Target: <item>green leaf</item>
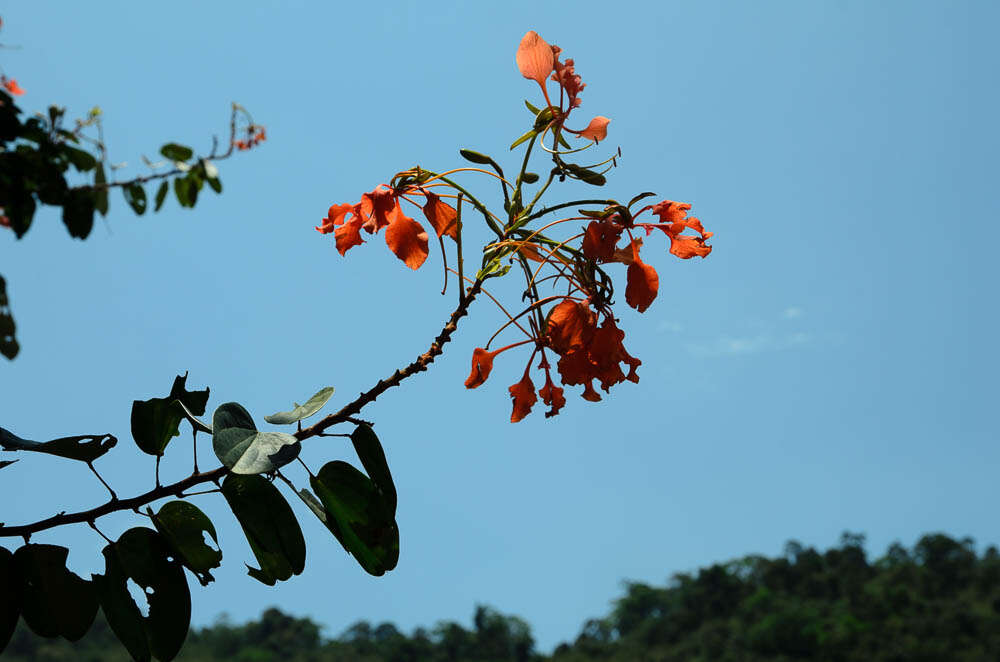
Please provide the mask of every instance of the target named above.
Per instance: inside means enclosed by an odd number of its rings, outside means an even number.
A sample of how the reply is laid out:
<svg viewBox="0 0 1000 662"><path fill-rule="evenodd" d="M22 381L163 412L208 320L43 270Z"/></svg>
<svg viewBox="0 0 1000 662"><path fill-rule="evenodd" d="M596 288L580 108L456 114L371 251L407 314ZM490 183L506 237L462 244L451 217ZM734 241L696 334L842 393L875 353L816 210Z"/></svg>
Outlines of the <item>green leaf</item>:
<svg viewBox="0 0 1000 662"><path fill-rule="evenodd" d="M294 408L290 411L280 412L264 417L266 422L277 425L291 424L304 419L318 412L326 403L330 398L334 392L334 387L330 386L323 388L309 398L305 404L301 405L294 403Z"/></svg>
<svg viewBox="0 0 1000 662"><path fill-rule="evenodd" d="M225 403L216 410L213 419L213 448L219 460L235 474L256 474L270 472L295 459L301 450L301 445L296 437L286 433L258 431L249 413L239 403Z"/></svg>
<svg viewBox="0 0 1000 662"><path fill-rule="evenodd" d="M326 512L322 504L312 492L306 488L298 489L296 493L299 497L314 514L319 518L321 522L326 523L328 519Z"/></svg>
<svg viewBox="0 0 1000 662"><path fill-rule="evenodd" d="M495 163L491 157L475 151L466 149L460 149L460 155L467 160L473 163L488 165Z"/></svg>
<svg viewBox="0 0 1000 662"><path fill-rule="evenodd" d="M188 208L193 206L193 204L190 200L189 191L189 184L187 178L177 177L173 180L175 195L181 207Z"/></svg>
<svg viewBox="0 0 1000 662"><path fill-rule="evenodd" d="M527 100L525 100L524 103L527 108L533 115L537 116L540 111L540 109L536 107Z"/></svg>
<svg viewBox="0 0 1000 662"><path fill-rule="evenodd" d="M351 440L357 454L365 470L385 499L390 511L395 514L397 502L397 494L394 484L381 443L370 425L363 423L355 428L351 435Z"/></svg>
<svg viewBox="0 0 1000 662"><path fill-rule="evenodd" d="M566 163L562 166L575 178L592 185L599 186L603 186L606 182L604 175L600 174L572 163Z"/></svg>
<svg viewBox="0 0 1000 662"><path fill-rule="evenodd" d="M274 485L261 476L228 474L222 485L222 492L243 530L261 568L257 569L248 565L248 575L270 586L301 573L305 562L305 542L300 528L289 505Z"/></svg>
<svg viewBox="0 0 1000 662"><path fill-rule="evenodd" d="M171 161L186 161L192 157L194 153L191 148L175 143L169 143L162 146L160 150L160 154Z"/></svg>
<svg viewBox="0 0 1000 662"><path fill-rule="evenodd" d="M220 179L217 177L210 177L205 179L210 187L218 194L222 194L222 185Z"/></svg>
<svg viewBox="0 0 1000 662"><path fill-rule="evenodd" d="M641 200L648 197L654 196L657 194L654 192L644 192L639 194L632 198L626 206L630 208L632 205Z"/></svg>
<svg viewBox="0 0 1000 662"><path fill-rule="evenodd" d="M535 129L531 129L516 140L510 145L510 150L514 149L521 144L529 140L537 135L537 131Z"/></svg>
<svg viewBox="0 0 1000 662"><path fill-rule="evenodd" d="M529 172L525 172L522 177L522 181L528 184L532 184L536 183L539 179L539 175L537 173Z"/></svg>
<svg viewBox="0 0 1000 662"><path fill-rule="evenodd" d="M176 377L170 393L167 397L133 402L131 417L131 431L136 444L144 452L151 455L162 455L167 445L172 438L179 435L179 423L185 415L180 407L175 405L173 401L180 400L188 410L196 415L203 415L209 396L210 389L199 391L188 391L185 386L187 374Z"/></svg>
<svg viewBox="0 0 1000 662"><path fill-rule="evenodd" d="M183 564L193 572L203 586L214 580L209 570L221 566L222 552L212 548L204 542L204 533L208 533L217 546L218 540L215 528L210 519L194 505L184 501L172 501L163 505L154 516L151 509L147 509L156 528L167 541Z"/></svg>
<svg viewBox="0 0 1000 662"><path fill-rule="evenodd" d="M147 206L147 200L145 191L141 184L135 183L129 185L123 186L122 190L126 201L137 215L143 215Z"/></svg>
<svg viewBox="0 0 1000 662"><path fill-rule="evenodd" d="M21 587L22 581L14 563L13 554L5 548L0 547L0 654L4 649L12 636L21 612Z"/></svg>
<svg viewBox="0 0 1000 662"><path fill-rule="evenodd" d="M95 183L95 208L102 216L106 216L109 206L108 191L104 186L106 183L106 176L103 163L98 163L96 167L94 183Z"/></svg>
<svg viewBox="0 0 1000 662"><path fill-rule="evenodd" d="M98 162L96 158L88 152L71 146L66 144L62 144L62 151L73 166L79 171L83 172L88 171L96 167Z"/></svg>
<svg viewBox="0 0 1000 662"><path fill-rule="evenodd" d="M203 184L202 180L192 171L185 179L188 181L187 190L187 195L190 208L196 205L198 194Z"/></svg>
<svg viewBox="0 0 1000 662"><path fill-rule="evenodd" d="M213 428L197 417L185 406L183 400L177 400L176 403L183 415L197 432L205 432L209 434L213 433Z"/></svg>
<svg viewBox="0 0 1000 662"><path fill-rule="evenodd" d="M22 439L4 428L0 428L0 445L4 450L37 452L49 454L90 463L103 455L116 445L117 439L111 434L98 435L83 435L60 438L45 442L40 442Z"/></svg>
<svg viewBox="0 0 1000 662"><path fill-rule="evenodd" d="M154 211L157 212L161 209L169 190L169 182L165 180L161 182L155 195L155 200Z"/></svg>
<svg viewBox="0 0 1000 662"><path fill-rule="evenodd" d="M190 623L191 607L190 593L181 563L171 559L172 551L166 540L156 531L143 527L135 527L124 532L114 544L112 552L120 563L121 574L135 582L145 593L149 608L148 615L142 621L150 652L161 661L174 659L186 638ZM134 636L134 622L129 635ZM123 582L120 587L127 591Z"/></svg>
<svg viewBox="0 0 1000 662"><path fill-rule="evenodd" d="M96 194L88 190L77 189L69 192L62 200L62 220L71 236L75 238L85 239L90 233L93 227L96 199Z"/></svg>
<svg viewBox="0 0 1000 662"><path fill-rule="evenodd" d="M67 569L65 564L69 551L66 547L44 544L28 544L15 551L13 558L23 582L21 612L26 624L39 636L48 637L62 636L71 641L76 641L83 637L93 622L98 606L93 584L81 578Z"/></svg>
<svg viewBox="0 0 1000 662"><path fill-rule="evenodd" d="M397 566L399 551L399 534L393 513L373 481L348 463L340 461L333 461L326 464L317 475L310 478L311 486L322 502L328 514L326 524L349 553L353 555L364 570L370 574L380 576Z"/></svg>
<svg viewBox="0 0 1000 662"><path fill-rule="evenodd" d="M4 468L13 464L17 462L19 460L0 460L0 469Z"/></svg>

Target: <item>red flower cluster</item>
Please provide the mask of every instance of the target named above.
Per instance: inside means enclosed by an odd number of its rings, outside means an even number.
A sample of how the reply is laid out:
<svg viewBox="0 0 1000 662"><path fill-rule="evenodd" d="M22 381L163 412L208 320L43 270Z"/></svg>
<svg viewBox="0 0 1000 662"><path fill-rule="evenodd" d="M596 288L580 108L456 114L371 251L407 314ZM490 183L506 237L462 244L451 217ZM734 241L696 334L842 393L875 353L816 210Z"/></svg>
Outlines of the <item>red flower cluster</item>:
<svg viewBox="0 0 1000 662"><path fill-rule="evenodd" d="M713 248L704 244L713 234L705 231L699 219L685 216L691 208L690 204L665 200L657 204L643 208L635 216L649 210L660 218L661 223L636 223L634 217L626 220L619 214L612 214L603 219L592 221L586 229L582 244L582 250L586 258L597 263L620 262L628 265L626 299L627 304L641 312L645 311L657 296L659 277L654 268L641 260L638 253L643 241L633 238L631 230L637 227L645 229L647 237L655 228L663 231L669 238L671 243L670 252L681 259L688 259L695 256L706 257ZM626 231L631 239L630 246L624 249L618 249L617 244ZM681 235L687 229L695 230L700 236Z"/></svg>
<svg viewBox="0 0 1000 662"><path fill-rule="evenodd" d="M618 327L608 307L598 307L604 321L598 325L598 313L593 310L591 300L580 301L567 296L550 310L545 335L533 340L536 345L521 380L509 388L513 403L511 422L518 422L528 414L538 399L529 373L535 353L541 352L542 359L538 367L544 371L545 383L537 392L545 404L550 408L545 417L556 415L566 402L563 389L554 384L545 351L550 350L559 356L557 367L563 386L584 385L583 398L594 403L602 399L592 383L597 380L604 391L626 380L637 383L639 379L636 370L642 361L628 354L623 345L624 333ZM495 355L529 341L525 341L490 352L480 347L474 350L471 374L464 384L468 388L475 388L484 383L489 376ZM621 368L627 366L628 374Z"/></svg>
<svg viewBox="0 0 1000 662"><path fill-rule="evenodd" d="M414 219L405 215L400 205L400 197L420 207L408 196L414 194L424 196L423 213L440 238L445 235L457 240L457 211L432 192L418 186L408 187L402 191L381 185L374 190L363 195L360 202L353 204L335 204L329 208L328 215L316 229L324 234L334 233L337 249L342 256L351 248L362 243L361 230L373 234L386 227L386 242L391 251L410 268L418 269L428 257L428 234Z"/></svg>
<svg viewBox="0 0 1000 662"><path fill-rule="evenodd" d="M246 139L235 140L233 144L237 149L243 151L248 150L266 140L266 131L264 126L256 124L249 124L246 129Z"/></svg>

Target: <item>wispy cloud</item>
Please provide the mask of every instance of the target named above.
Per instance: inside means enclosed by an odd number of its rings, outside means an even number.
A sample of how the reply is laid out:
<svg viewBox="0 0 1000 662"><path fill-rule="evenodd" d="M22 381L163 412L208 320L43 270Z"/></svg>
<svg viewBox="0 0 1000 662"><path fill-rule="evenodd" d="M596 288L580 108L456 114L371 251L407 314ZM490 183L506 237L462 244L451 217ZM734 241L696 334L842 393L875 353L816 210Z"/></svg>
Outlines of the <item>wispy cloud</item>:
<svg viewBox="0 0 1000 662"><path fill-rule="evenodd" d="M802 327L802 320L805 315L804 309L795 305L789 305L770 320L757 320L743 325L750 326L753 330L743 334L721 333L713 338L708 334L691 334L690 337L700 337L702 340L685 344L685 349L694 356L705 357L734 356L786 351L833 342L834 336L829 334L818 335ZM657 327L661 332L680 331L679 324L668 322L661 322Z"/></svg>

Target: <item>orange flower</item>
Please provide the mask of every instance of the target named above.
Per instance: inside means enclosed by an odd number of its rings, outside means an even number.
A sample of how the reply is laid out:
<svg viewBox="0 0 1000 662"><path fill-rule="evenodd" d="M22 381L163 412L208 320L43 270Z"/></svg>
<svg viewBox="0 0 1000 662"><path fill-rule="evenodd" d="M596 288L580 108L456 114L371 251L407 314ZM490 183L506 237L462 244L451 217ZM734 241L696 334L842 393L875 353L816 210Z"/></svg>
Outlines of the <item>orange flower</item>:
<svg viewBox="0 0 1000 662"><path fill-rule="evenodd" d="M607 129L610 119L602 116L596 116L585 129L579 132L579 137L597 141L604 140L607 135Z"/></svg>
<svg viewBox="0 0 1000 662"><path fill-rule="evenodd" d="M561 355L575 349L582 347L589 342L596 325L596 317L587 304L567 298L552 308L548 316L547 333L548 345Z"/></svg>
<svg viewBox="0 0 1000 662"><path fill-rule="evenodd" d="M586 229L582 244L582 250L586 258L598 262L605 262L612 261L615 254L616 247L625 227L616 222L617 215L604 219L591 221Z"/></svg>
<svg viewBox="0 0 1000 662"><path fill-rule="evenodd" d="M371 235L386 227L386 242L391 251L410 268L417 269L423 264L429 254L427 233L419 223L404 214L400 206L397 192L381 184L373 191L363 194L360 202L354 205L342 204L330 206L327 217L316 230L324 234L334 233L337 249L343 256L350 248L364 243L361 234L362 228ZM350 220L345 220L349 212L351 216Z"/></svg>
<svg viewBox="0 0 1000 662"><path fill-rule="evenodd" d="M627 270L627 276L626 303L642 314L649 307L657 295L659 281L657 273L653 267L642 262L637 254Z"/></svg>
<svg viewBox="0 0 1000 662"><path fill-rule="evenodd" d="M9 79L5 76L0 76L0 84L11 94L18 96L23 95L26 91L20 87L16 80L12 78Z"/></svg>
<svg viewBox="0 0 1000 662"><path fill-rule="evenodd" d="M492 369L494 360L497 354L504 350L495 350L491 352L477 347L473 352L471 373L465 382L465 388L473 389L483 384L487 379Z"/></svg>
<svg viewBox="0 0 1000 662"><path fill-rule="evenodd" d="M528 371L526 370L521 380L517 383L508 388L513 401L513 410L510 419L512 423L518 422L530 413L532 407L537 401L537 397L535 393L534 385L530 378Z"/></svg>
<svg viewBox="0 0 1000 662"><path fill-rule="evenodd" d="M698 218L686 217L687 212L692 208L690 204L665 200L645 209L649 209L660 218L661 223L638 223L634 225L645 228L647 235L655 229L661 229L671 240L670 252L681 259L688 259L697 256L704 258L711 253L713 247L705 245L705 241L712 237L713 233L705 231L703 226ZM689 228L700 234L698 237L680 234Z"/></svg>
<svg viewBox="0 0 1000 662"><path fill-rule="evenodd" d="M582 81L581 77L575 72L575 64L573 59L568 59L563 63L559 62L557 57L553 65L555 70L552 75L552 79L559 84L566 94L568 103L567 107L569 111L577 107L582 103L578 97L580 93L586 86ZM559 47L554 47L557 56L560 51Z"/></svg>
<svg viewBox="0 0 1000 662"><path fill-rule="evenodd" d="M542 39L534 30L526 32L520 43L516 55L516 61L518 68L523 76L528 79L535 80L545 91L545 82L554 67L555 59L553 48Z"/></svg>
<svg viewBox="0 0 1000 662"><path fill-rule="evenodd" d="M426 203L423 208L424 214L435 230L438 237L446 235L457 241L458 237L457 210L444 202L435 194L429 191L425 191Z"/></svg>
<svg viewBox="0 0 1000 662"><path fill-rule="evenodd" d="M546 418L557 415L559 411L566 403L563 389L559 387L555 386L548 371L546 363L546 384L539 390L539 394L546 405L550 406L550 410L545 413Z"/></svg>

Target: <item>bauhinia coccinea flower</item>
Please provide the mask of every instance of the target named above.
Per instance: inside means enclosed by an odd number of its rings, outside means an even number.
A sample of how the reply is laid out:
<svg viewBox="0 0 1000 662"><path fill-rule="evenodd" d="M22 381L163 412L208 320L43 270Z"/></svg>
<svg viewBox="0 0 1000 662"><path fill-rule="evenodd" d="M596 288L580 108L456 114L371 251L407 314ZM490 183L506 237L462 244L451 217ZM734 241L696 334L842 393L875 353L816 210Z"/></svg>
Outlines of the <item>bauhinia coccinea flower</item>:
<svg viewBox="0 0 1000 662"><path fill-rule="evenodd" d="M407 196L418 195L425 198L425 203L420 209L439 237L445 235L457 239L457 211L432 192L416 187L402 191L396 190L382 184L371 192L363 194L359 203L353 204L336 204L330 207L327 216L317 230L324 234L333 233L338 251L343 255L351 248L364 242L360 231L373 235L386 227L386 243L392 252L410 268L417 269L423 264L429 253L427 233L421 225L403 212L400 202L401 197L414 202Z"/></svg>
<svg viewBox="0 0 1000 662"><path fill-rule="evenodd" d="M0 85L11 94L17 96L23 95L26 92L20 86L15 79L4 76L0 76Z"/></svg>
<svg viewBox="0 0 1000 662"><path fill-rule="evenodd" d="M511 175L491 156L464 148L461 156L477 166L435 173L416 167L396 174L390 181L361 196L358 203L332 205L318 230L334 237L340 255L364 242L363 236L385 230L386 244L407 266L416 269L426 261L431 229L445 251L444 236L454 239L458 269L445 271L463 277L461 199L469 201L473 220L483 219L491 236L481 252L481 264L468 293L489 295L508 319L483 346L475 348L465 386L472 390L487 383L498 355L526 344L531 346L520 379L507 388L512 403L511 422L521 421L540 401L548 408L545 417L557 415L566 405L566 388L579 386L582 399L596 403L615 386L626 381L638 383L640 361L624 348L625 335L615 311L616 298L643 314L654 304L660 290L660 277L649 256L650 235L659 230L667 237L670 253L679 258L707 257L712 251L711 237L698 218L688 216L691 204L667 200L632 210L654 193L641 193L625 205L611 198L577 200L552 204L539 202L554 182L572 178L593 186L603 186L617 156L591 165L572 161L607 138L609 118L597 115L581 131L565 127L568 116L581 105L582 81L573 59L559 59L563 51L529 30L521 41L514 59L522 76L539 84L546 104L542 110L526 102L533 115L532 127L512 144L511 150L527 142L519 173ZM511 314L483 284L511 272L525 276L521 312ZM503 210L494 212L464 184L449 178L460 172L490 177L502 188ZM547 180L527 169L533 149L540 146L553 162ZM498 349L489 349L497 335L517 329L526 337ZM564 131L594 143L574 150L562 136ZM426 229L403 210L406 203L420 209L427 223ZM471 300L463 287L452 325ZM617 270L624 269L624 298L619 285ZM463 255L480 257L467 244ZM550 82L557 85L557 94L550 94ZM571 227L578 233L555 234ZM550 217L555 211L569 216ZM445 200L458 199L454 207Z"/></svg>

